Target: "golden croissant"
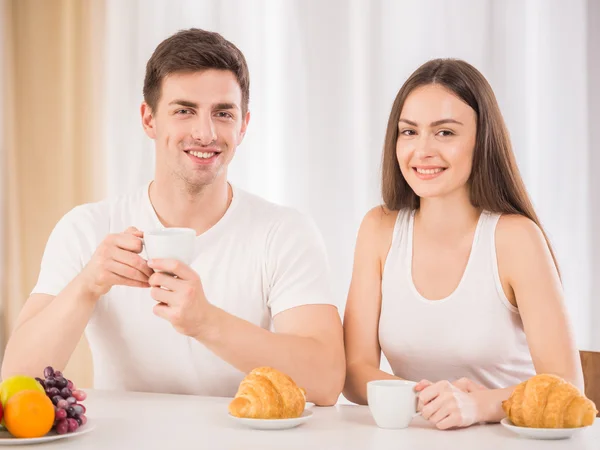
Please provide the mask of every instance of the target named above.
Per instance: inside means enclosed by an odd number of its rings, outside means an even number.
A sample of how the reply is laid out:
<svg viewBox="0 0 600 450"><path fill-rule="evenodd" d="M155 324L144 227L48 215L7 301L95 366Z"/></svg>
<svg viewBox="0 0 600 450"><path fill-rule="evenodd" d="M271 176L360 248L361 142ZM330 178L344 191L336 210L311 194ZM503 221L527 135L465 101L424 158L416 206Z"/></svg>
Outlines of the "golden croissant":
<svg viewBox="0 0 600 450"><path fill-rule="evenodd" d="M293 380L285 374L270 367L261 367L253 370L243 379L235 396L229 405L229 411L231 415L242 418L271 419L296 418L301 415L305 407L305 391L297 386Z"/></svg>
<svg viewBox="0 0 600 450"><path fill-rule="evenodd" d="M502 403L502 407L508 418L517 426L536 428L573 428L587 426L593 424L597 411L594 403L583 395L574 385L557 376L548 374L539 374L519 384L508 399Z"/></svg>

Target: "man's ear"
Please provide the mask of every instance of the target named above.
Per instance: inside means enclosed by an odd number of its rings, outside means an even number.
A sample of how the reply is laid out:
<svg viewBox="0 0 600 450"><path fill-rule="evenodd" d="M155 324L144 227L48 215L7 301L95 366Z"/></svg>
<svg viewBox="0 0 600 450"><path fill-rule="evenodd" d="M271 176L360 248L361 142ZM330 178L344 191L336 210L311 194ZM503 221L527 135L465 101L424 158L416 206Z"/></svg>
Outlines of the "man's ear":
<svg viewBox="0 0 600 450"><path fill-rule="evenodd" d="M150 106L145 102L143 102L140 109L142 121L143 128L148 137L152 139L156 139L156 135L155 122L153 112Z"/></svg>
<svg viewBox="0 0 600 450"><path fill-rule="evenodd" d="M243 140L246 133L247 129L250 119L250 111L247 111L243 119L242 120L242 124L240 132L240 136L239 140L238 145L242 143Z"/></svg>

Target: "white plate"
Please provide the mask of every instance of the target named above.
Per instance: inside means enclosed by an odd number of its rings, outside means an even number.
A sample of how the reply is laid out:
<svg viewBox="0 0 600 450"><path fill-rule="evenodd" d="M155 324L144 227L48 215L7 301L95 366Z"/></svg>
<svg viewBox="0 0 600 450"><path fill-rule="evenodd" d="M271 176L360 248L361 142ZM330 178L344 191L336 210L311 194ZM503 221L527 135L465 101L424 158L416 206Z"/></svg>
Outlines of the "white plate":
<svg viewBox="0 0 600 450"><path fill-rule="evenodd" d="M508 429L524 437L533 439L552 440L565 439L569 438L576 433L588 427L570 428L534 428L522 427L514 425L508 418L501 419L501 424Z"/></svg>
<svg viewBox="0 0 600 450"><path fill-rule="evenodd" d="M230 418L243 425L254 429L263 430L278 430L294 428L309 420L313 413L305 409L301 416L297 418L287 419L259 419L239 418L228 414Z"/></svg>
<svg viewBox="0 0 600 450"><path fill-rule="evenodd" d="M10 435L6 429L0 427L0 446L22 445L35 444L47 442L62 439L70 438L82 435L91 431L95 428L95 424L92 423L92 420L88 419L87 423L83 426L77 429L75 432L58 435L55 431L51 431L45 436L37 438L16 438Z"/></svg>

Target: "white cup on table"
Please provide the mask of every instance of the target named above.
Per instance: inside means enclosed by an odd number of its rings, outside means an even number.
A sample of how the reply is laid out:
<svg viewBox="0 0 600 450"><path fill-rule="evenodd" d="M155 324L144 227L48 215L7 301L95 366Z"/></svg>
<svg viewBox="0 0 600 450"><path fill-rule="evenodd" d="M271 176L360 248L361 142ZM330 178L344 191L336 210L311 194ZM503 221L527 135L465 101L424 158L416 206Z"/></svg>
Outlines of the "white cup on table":
<svg viewBox="0 0 600 450"><path fill-rule="evenodd" d="M375 380L367 383L367 396L369 409L378 427L389 429L396 429L407 428L414 417L420 414L417 410L418 396L414 388L417 383L405 380Z"/></svg>

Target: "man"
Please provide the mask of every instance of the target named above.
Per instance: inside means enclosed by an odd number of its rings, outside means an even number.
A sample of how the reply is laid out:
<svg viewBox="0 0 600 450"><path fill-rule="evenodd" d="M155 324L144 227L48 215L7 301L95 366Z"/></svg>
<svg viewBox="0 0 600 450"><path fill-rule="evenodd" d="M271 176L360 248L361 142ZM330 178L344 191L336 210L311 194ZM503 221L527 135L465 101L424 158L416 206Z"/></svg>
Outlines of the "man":
<svg viewBox="0 0 600 450"><path fill-rule="evenodd" d="M156 142L155 180L135 193L74 208L57 224L46 246L38 282L21 313L6 352L1 376L22 373L40 377L45 366L63 369L85 329L93 356L96 388L228 396L233 396L244 374L258 366L272 366L288 374L307 391L307 399L319 405L334 405L344 385L345 367L341 322L329 290L326 256L321 237L310 220L290 208L280 207L236 188L227 182L227 168L248 127L249 76L246 61L238 49L218 34L192 28L173 35L158 46L147 64L141 113L144 132ZM197 231L193 261L189 267L175 260L146 260L141 257L143 231L164 227L188 227Z"/></svg>

